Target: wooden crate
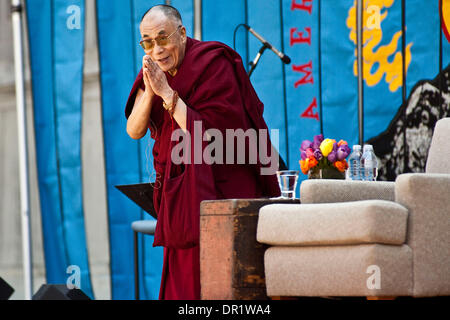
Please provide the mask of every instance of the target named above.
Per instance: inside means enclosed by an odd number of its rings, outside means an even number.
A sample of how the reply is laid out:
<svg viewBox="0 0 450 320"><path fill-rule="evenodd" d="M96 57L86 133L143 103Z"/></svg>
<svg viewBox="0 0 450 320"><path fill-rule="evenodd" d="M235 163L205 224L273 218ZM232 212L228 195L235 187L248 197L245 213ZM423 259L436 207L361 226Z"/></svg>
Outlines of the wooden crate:
<svg viewBox="0 0 450 320"><path fill-rule="evenodd" d="M269 299L266 295L264 268L264 252L268 246L256 242L256 233L259 209L263 206L276 203L300 203L300 200L278 199L232 199L226 200L202 201L200 212L200 265L201 299L206 300L236 300Z"/></svg>

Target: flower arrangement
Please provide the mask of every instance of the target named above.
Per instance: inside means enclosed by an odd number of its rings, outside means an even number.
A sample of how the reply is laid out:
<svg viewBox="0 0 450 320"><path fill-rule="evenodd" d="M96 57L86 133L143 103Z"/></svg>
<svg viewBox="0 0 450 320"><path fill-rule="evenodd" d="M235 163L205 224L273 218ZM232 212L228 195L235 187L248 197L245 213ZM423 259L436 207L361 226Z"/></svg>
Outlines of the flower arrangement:
<svg viewBox="0 0 450 320"><path fill-rule="evenodd" d="M304 140L301 145L300 152L301 150L301 160L299 161L301 170L305 175L312 171L320 169L325 169L337 170L341 173L344 173L348 169L348 164L346 160L351 151L346 141L342 140L338 142L333 139L324 139L323 134L315 135L313 141L308 140Z"/></svg>

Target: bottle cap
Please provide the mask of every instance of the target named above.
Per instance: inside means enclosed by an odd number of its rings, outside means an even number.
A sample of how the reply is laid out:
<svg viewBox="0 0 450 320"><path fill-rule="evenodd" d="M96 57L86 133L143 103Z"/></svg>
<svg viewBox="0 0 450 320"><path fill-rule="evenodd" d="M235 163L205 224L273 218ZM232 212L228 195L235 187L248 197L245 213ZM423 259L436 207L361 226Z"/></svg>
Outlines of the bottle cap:
<svg viewBox="0 0 450 320"><path fill-rule="evenodd" d="M366 151L373 151L373 146L369 144L365 144L363 149L364 153Z"/></svg>

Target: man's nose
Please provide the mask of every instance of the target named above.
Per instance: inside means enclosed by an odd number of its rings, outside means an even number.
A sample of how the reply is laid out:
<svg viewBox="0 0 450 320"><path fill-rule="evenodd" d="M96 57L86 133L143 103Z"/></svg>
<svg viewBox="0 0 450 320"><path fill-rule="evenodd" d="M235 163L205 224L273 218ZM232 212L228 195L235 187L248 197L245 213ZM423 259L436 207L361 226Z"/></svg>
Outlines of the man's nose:
<svg viewBox="0 0 450 320"><path fill-rule="evenodd" d="M154 54L158 54L163 52L164 51L164 47L159 45L156 43L155 43L152 51L153 51Z"/></svg>

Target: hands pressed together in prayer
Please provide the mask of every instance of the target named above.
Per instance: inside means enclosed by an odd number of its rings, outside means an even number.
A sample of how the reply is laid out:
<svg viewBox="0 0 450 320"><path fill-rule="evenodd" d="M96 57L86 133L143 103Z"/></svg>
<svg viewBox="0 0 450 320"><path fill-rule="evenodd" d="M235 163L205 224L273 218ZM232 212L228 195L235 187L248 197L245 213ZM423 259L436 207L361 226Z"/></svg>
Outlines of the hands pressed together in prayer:
<svg viewBox="0 0 450 320"><path fill-rule="evenodd" d="M164 73L157 64L152 61L149 55L145 55L143 58L143 77L145 85L145 91L149 94L154 94L160 96L166 103L170 103L174 92L173 91L168 84L166 77Z"/></svg>
<svg viewBox="0 0 450 320"><path fill-rule="evenodd" d="M161 97L166 105L171 106L171 114L182 130L185 130L186 126L186 105L181 99L177 99L176 106L172 106L176 93L169 85L165 74L156 63L152 61L149 55L145 55L143 58L143 79L145 86L145 91L139 89L135 99L135 104L127 122L127 132L132 139L139 139L144 137L148 129L148 124L150 121L150 117L153 99L155 95Z"/></svg>

